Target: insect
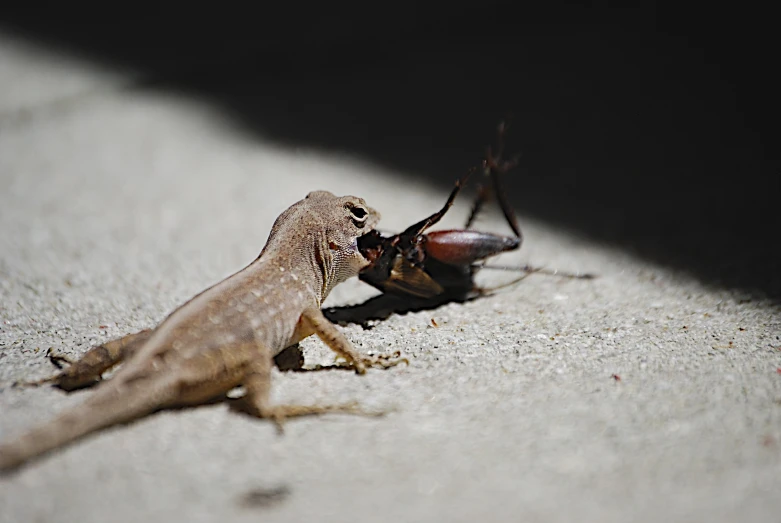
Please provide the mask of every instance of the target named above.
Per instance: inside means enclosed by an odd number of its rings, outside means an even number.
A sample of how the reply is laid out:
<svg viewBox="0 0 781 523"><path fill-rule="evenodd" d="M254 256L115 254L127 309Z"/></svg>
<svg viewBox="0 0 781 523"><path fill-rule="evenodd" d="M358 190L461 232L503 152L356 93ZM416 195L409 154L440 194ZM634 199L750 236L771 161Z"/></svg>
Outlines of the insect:
<svg viewBox="0 0 781 523"><path fill-rule="evenodd" d="M458 181L443 208L398 234L386 238L377 232L359 238L358 245L361 252L370 262L369 266L358 275L360 279L385 293L404 298L426 300L463 301L480 295L487 291L475 285L474 276L480 267L477 263L491 256L518 249L523 241L521 236L504 236L465 229L461 230L445 230L426 233L429 228L439 222L451 206L466 181L466 177Z"/></svg>
<svg viewBox="0 0 781 523"><path fill-rule="evenodd" d="M502 157L506 124L501 123L498 130L498 147L495 155L489 145L482 167L483 174L491 178L499 205L514 236L499 235L469 229L489 196L489 190L481 186L464 229L455 229L427 232L429 228L439 222L452 206L456 197L471 176L471 172L457 181L444 206L438 211L409 227L401 233L386 238L376 229L358 239L359 249L371 263L358 274L361 280L386 293L398 296L426 299L438 298L448 301L464 301L492 291L475 285L474 276L483 267L511 269L507 267L487 266L483 263L487 258L519 249L523 239L516 217L502 188L500 177L518 165L518 157L505 161ZM527 274L534 272L548 272L541 268L524 266L515 268ZM573 275L566 273L555 273L566 277L591 278L589 274Z"/></svg>
<svg viewBox="0 0 781 523"><path fill-rule="evenodd" d="M517 156L510 160L503 160L504 136L508 127L503 121L498 128L498 145L495 151L489 146L481 166L483 175L490 178L500 207L514 235L508 236L477 231L470 229L477 215L490 197L490 192L482 183L464 228L426 232L443 218L475 169L457 181L445 204L441 209L397 234L388 237L375 230L357 239L359 250L371 263L358 274L360 279L384 293L362 305L328 310L325 315L333 321L341 323L362 323L366 329L370 320L385 319L392 314L434 308L449 302L462 302L474 299L515 283L533 273L553 274L569 278L591 279L591 274L571 274L529 266L513 267L489 265L485 263L488 258L519 249L523 239L516 217L502 187L500 177L519 164ZM520 271L523 275L505 284L492 288L484 288L477 285L475 279L477 272L484 268Z"/></svg>

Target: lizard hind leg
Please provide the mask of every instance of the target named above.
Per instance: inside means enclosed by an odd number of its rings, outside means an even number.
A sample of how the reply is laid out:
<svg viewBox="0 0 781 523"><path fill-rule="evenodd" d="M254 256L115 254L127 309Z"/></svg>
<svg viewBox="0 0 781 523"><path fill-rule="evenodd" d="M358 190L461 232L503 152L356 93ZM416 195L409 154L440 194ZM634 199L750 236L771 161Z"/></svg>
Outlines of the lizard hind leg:
<svg viewBox="0 0 781 523"><path fill-rule="evenodd" d="M58 366L63 361L68 364L66 368L50 377L35 381L27 382L17 382L14 386L39 386L50 383L67 392L92 386L100 382L102 374L116 365L129 358L148 340L152 333L152 329L146 329L105 343L91 348L78 360L74 361L50 351L47 354L50 360Z"/></svg>
<svg viewBox="0 0 781 523"><path fill-rule="evenodd" d="M270 401L271 373L272 361L270 357L259 357L254 363L244 381L244 387L247 393L233 405L235 409L252 416L273 421L279 433L283 432L284 423L286 419L296 417L320 415L330 413L341 413L375 417L384 415L386 412L371 412L361 409L356 402L328 405L293 405L289 404L277 405L272 405Z"/></svg>

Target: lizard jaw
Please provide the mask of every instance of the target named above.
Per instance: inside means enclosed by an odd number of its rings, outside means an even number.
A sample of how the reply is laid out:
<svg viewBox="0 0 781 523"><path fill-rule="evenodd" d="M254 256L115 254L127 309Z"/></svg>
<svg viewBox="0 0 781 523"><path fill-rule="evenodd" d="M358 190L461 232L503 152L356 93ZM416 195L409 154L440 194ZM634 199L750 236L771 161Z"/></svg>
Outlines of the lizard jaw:
<svg viewBox="0 0 781 523"><path fill-rule="evenodd" d="M354 238L350 246L349 245L349 250L353 255L356 259L360 260L360 270L370 265L371 261L361 250L358 243L358 238Z"/></svg>

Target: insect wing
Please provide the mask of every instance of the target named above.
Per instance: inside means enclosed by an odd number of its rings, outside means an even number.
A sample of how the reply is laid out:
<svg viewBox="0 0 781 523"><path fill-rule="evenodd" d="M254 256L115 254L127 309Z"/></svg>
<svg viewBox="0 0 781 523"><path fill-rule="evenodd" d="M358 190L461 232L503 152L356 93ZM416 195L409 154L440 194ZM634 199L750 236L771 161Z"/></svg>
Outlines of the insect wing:
<svg viewBox="0 0 781 523"><path fill-rule="evenodd" d="M402 257L398 256L395 260L388 279L384 284L386 291L396 294L411 295L420 298L432 298L443 293L445 289L428 275L425 271L412 265Z"/></svg>

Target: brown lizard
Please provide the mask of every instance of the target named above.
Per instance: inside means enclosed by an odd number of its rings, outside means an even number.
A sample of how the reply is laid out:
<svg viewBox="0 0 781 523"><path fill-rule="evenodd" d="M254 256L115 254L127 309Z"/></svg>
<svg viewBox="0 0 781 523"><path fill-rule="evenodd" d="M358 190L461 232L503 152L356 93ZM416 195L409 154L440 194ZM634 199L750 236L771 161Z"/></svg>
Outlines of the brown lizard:
<svg viewBox="0 0 781 523"><path fill-rule="evenodd" d="M102 373L124 359L128 360L111 379L99 382L93 394L84 403L0 446L0 472L8 472L39 456L106 427L129 422L161 409L200 404L223 396L237 386L245 387L244 411L280 423L283 418L332 412L363 413L354 404L301 406L269 404L272 358L284 349L315 333L335 352L345 358L358 374L364 374L367 366L389 367L407 360L361 356L343 334L322 315L321 304L336 285L357 274L368 262L357 249L357 238L373 229L381 216L362 199L352 196L337 197L328 191L314 191L282 213L275 222L260 255L245 268L204 291L179 307L154 329L142 331L94 348L62 373L47 380L67 390L96 381Z"/></svg>

